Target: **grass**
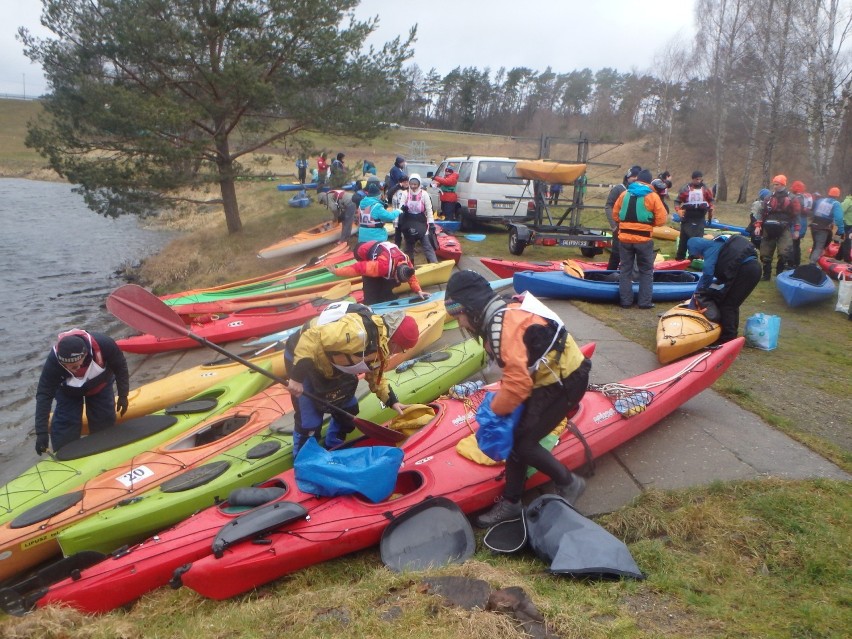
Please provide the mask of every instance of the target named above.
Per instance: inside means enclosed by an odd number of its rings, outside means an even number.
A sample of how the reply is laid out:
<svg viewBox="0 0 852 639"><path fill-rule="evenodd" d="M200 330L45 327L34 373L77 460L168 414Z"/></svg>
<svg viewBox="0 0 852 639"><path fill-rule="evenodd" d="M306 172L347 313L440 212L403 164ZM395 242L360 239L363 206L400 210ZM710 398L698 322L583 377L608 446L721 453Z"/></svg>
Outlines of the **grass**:
<svg viewBox="0 0 852 639"><path fill-rule="evenodd" d="M431 572L484 580L494 589L518 585L526 591L555 635L565 638L737 637L842 637L850 626L850 584L848 562L852 501L847 485L830 481L796 482L762 480L666 493L649 490L631 505L598 521L626 543L648 578L643 581L583 581L547 574L545 565L530 553L497 557L481 549L470 562ZM377 638L485 638L521 636L515 624L505 615L483 610L466 611L449 606L423 589L422 574L393 574L382 566L377 551L370 550L312 567L227 602L205 601L190 591L161 589L146 596L130 609L92 618L67 609L46 609L28 617L0 619L0 631L10 639L29 637L74 639L223 637L261 639L287 636L293 639L341 635Z"/></svg>
<svg viewBox="0 0 852 639"><path fill-rule="evenodd" d="M632 504L597 521L626 542L648 579L641 582L583 582L546 574L542 563L530 555L494 557L481 549L471 562L437 572L483 579L493 587L521 586L528 592L554 633L564 638L677 637L842 637L851 628L849 557L852 503L848 484L828 481L789 482L768 480L722 484L676 492L647 491ZM374 550L315 566L226 603L206 601L185 590L162 589L146 596L131 608L92 619L68 609L47 609L21 619L0 616L0 636L74 639L163 637L296 638L345 634L358 637L491 638L520 636L508 617L485 611L468 612L447 606L423 591L420 575L395 575L383 568ZM741 320L758 311L782 316L781 342L776 352L746 349L714 388L848 470L852 470L849 424L852 369L846 316L833 312L833 303L799 310L787 308L772 283L761 283L743 307ZM244 181L238 185L244 231L229 237L220 208L202 208L164 214L154 222L176 233L175 241L144 264L140 276L159 293L222 283L283 268L290 261L256 259L256 250L327 218L328 212L317 203L306 209L292 209L269 182ZM315 138L316 147L345 150L353 167L363 157L374 159L382 172L411 139L428 140L430 157L467 153L533 156L535 151L505 138L485 138L402 130L370 143ZM40 159L22 145L22 129L39 105L0 100L5 126L0 135L0 175L39 176ZM577 303L580 308L652 350L657 317L640 313L629 325L611 305ZM489 227L485 242L462 241L466 255L509 258L505 231ZM529 246L522 257L531 260L580 258L578 250ZM626 166L642 158L641 144L610 153L601 160ZM727 223L745 224L748 207L720 204L717 216ZM291 172L295 151L280 148L269 169L280 174ZM606 189L589 188L588 203L602 205ZM582 221L590 226L603 226L600 212L590 212ZM596 181L616 181L618 168L607 175L594 175ZM673 254L673 243L657 242L662 252Z"/></svg>

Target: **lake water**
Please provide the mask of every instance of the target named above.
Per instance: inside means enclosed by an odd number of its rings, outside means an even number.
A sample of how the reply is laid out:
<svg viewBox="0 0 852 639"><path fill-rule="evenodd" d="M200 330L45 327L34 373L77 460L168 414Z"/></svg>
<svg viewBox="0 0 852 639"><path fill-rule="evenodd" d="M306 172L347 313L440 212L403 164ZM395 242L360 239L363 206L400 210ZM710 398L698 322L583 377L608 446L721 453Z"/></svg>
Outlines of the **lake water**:
<svg viewBox="0 0 852 639"><path fill-rule="evenodd" d="M160 249L169 238L168 234L140 228L135 217L105 218L91 211L68 184L0 178L0 272L2 276L0 283L0 398L0 483L4 483L39 460L34 451L34 426L35 392L43 363L59 332L75 327L97 330L116 336L126 332L126 328L105 310L105 300L109 293L125 282L115 274L125 264L133 264Z"/></svg>

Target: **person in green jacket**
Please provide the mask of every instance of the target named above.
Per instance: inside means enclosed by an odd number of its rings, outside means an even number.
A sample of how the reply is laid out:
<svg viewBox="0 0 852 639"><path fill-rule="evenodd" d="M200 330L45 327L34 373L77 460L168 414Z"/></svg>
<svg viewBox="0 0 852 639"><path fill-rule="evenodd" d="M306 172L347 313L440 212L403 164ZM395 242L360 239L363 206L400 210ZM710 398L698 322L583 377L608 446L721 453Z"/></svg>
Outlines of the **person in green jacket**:
<svg viewBox="0 0 852 639"><path fill-rule="evenodd" d="M846 262L852 262L852 194L848 194L841 204L842 213L845 227L845 231L838 255L838 258Z"/></svg>

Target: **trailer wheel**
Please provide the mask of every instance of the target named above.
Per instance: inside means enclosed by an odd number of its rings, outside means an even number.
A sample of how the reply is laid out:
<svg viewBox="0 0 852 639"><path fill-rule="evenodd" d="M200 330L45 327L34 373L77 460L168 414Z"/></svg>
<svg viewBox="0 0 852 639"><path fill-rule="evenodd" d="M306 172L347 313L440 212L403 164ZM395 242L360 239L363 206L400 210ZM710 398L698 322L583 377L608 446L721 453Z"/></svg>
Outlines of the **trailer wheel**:
<svg viewBox="0 0 852 639"><path fill-rule="evenodd" d="M518 256L522 255L527 245L527 243L518 238L518 233L516 228L510 228L509 232L508 247L510 254Z"/></svg>
<svg viewBox="0 0 852 639"><path fill-rule="evenodd" d="M602 253L602 249L593 247L581 247L581 252L582 256L588 258L592 258Z"/></svg>

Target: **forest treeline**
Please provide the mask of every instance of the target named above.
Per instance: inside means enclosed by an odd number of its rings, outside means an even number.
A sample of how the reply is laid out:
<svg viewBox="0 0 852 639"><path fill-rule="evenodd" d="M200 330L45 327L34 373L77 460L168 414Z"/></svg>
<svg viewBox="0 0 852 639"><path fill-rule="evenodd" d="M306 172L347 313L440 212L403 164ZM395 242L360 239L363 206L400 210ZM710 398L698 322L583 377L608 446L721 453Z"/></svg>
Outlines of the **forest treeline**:
<svg viewBox="0 0 852 639"><path fill-rule="evenodd" d="M852 2L848 0L697 0L695 12L696 34L690 39L675 40L660 47L652 70L623 72L611 68L556 71L554 63L541 70L523 67L497 70L460 66L442 76L434 68L424 72L416 64L405 67L402 82L406 93L395 114L399 124L508 135L583 134L601 143L643 137L654 141L657 166L665 166L675 145L687 145L701 156L718 187L718 199L746 202L756 185L767 185L774 172L793 171L816 191L838 183L846 193L852 188L850 173L852 139L849 118L852 77L849 42Z"/></svg>

